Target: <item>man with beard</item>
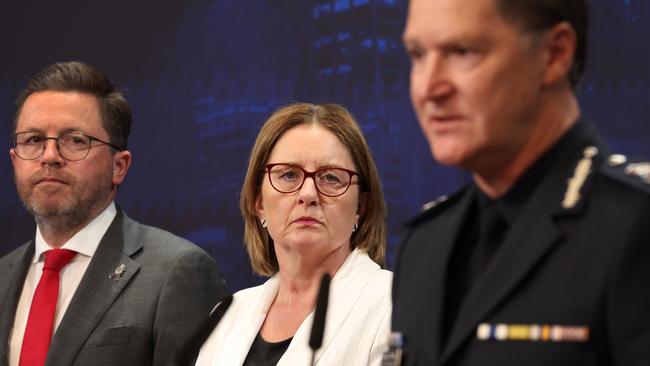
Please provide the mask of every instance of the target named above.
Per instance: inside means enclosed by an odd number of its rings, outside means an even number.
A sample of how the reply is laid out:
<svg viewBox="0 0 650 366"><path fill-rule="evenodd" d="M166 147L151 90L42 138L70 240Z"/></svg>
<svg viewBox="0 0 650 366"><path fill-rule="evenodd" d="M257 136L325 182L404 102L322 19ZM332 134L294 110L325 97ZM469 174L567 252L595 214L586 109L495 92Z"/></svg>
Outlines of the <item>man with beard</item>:
<svg viewBox="0 0 650 366"><path fill-rule="evenodd" d="M13 366L72 365L172 365L182 345L206 320L211 309L225 294L224 283L214 260L198 247L165 231L142 225L129 218L113 202L119 185L123 183L132 159L126 145L131 123L130 106L104 75L89 65L78 62L52 64L32 78L18 98L14 126L13 146L10 151L17 189L24 206L34 217L37 224L35 238L1 259L0 298L0 364Z"/></svg>
<svg viewBox="0 0 650 366"><path fill-rule="evenodd" d="M398 254L393 291L393 330L402 333L406 365L626 365L650 365L650 224L650 164L627 164L625 156L611 155L591 124L583 120L574 88L585 66L587 37L587 0L410 0L404 42L411 59L411 99L421 127L435 159L441 164L459 167L471 173L474 181L457 193L433 203L413 221Z"/></svg>

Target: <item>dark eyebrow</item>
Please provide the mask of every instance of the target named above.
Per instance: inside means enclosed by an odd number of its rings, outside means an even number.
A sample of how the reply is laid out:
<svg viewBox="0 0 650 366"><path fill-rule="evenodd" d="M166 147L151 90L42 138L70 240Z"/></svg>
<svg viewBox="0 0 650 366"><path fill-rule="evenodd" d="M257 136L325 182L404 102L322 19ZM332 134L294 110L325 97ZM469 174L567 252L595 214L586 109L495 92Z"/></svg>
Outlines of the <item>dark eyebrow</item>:
<svg viewBox="0 0 650 366"><path fill-rule="evenodd" d="M59 136L72 133L78 133L85 134L85 133L78 129L74 128L67 128L59 132ZM41 135L45 135L45 134L42 129L32 127L22 131L16 132L17 133L23 133L28 132L37 133Z"/></svg>

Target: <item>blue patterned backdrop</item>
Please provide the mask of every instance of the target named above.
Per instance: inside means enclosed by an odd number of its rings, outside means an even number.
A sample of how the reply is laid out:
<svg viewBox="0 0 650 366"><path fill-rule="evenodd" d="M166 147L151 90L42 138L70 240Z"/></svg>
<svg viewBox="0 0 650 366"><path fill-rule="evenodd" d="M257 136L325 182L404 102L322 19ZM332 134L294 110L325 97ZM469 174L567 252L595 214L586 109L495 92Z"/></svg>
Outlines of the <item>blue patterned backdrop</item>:
<svg viewBox="0 0 650 366"><path fill-rule="evenodd" d="M456 189L469 178L462 172L436 165L421 134L408 100L408 63L400 41L406 10L406 0L193 0L162 2L153 0L97 2L76 0L50 2L9 0L0 4L0 117L9 137L15 97L29 76L54 61L80 59L98 67L123 89L134 111L134 125L129 143L135 162L116 202L132 217L142 222L166 228L201 245L220 262L232 291L258 283L262 280L252 274L242 243L242 224L238 209L238 194L252 142L261 124L276 107L293 101L338 102L349 108L361 123L379 167L389 209L389 264L393 258L402 230L402 223L427 201ZM597 124L615 151L638 157L650 156L650 3L646 0L593 0L590 51L587 74L579 95L586 116ZM34 222L17 200L9 157L0 159L0 255L9 251L34 235ZM0 138L0 150L8 152L9 138Z"/></svg>

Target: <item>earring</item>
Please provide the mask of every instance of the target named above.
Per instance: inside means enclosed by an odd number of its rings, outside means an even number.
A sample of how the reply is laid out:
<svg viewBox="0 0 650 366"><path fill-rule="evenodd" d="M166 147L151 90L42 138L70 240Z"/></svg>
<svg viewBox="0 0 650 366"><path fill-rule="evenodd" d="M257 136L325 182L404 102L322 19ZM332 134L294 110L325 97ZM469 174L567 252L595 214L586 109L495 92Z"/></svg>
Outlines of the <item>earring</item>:
<svg viewBox="0 0 650 366"><path fill-rule="evenodd" d="M358 224L356 222L353 226L353 230L351 231L355 232L358 228Z"/></svg>
<svg viewBox="0 0 650 366"><path fill-rule="evenodd" d="M265 228L267 227L267 221L264 219L262 219L261 222L262 227Z"/></svg>

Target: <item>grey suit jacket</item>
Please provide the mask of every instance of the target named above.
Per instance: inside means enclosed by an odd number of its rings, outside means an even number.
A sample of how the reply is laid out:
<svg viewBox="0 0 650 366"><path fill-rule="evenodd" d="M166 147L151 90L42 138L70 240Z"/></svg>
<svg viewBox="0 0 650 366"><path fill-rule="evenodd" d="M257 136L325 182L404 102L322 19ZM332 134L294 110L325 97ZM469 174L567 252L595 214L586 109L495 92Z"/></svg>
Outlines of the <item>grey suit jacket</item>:
<svg viewBox="0 0 650 366"><path fill-rule="evenodd" d="M63 318L52 339L46 366L85 365L101 366L116 365L173 365L180 347L207 318L211 309L225 294L224 282L215 261L204 251L187 241L162 230L137 223L119 210L103 238ZM0 365L7 365L9 342L17 305L28 268L34 253L34 242L30 241L0 259L0 299ZM120 276L115 276L116 268L123 264L126 270Z"/></svg>

